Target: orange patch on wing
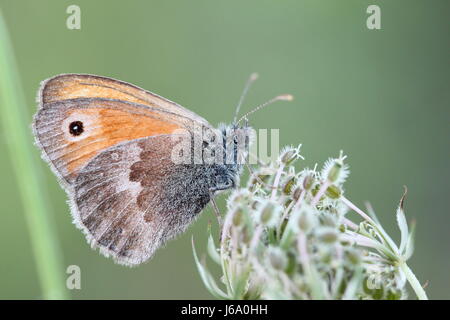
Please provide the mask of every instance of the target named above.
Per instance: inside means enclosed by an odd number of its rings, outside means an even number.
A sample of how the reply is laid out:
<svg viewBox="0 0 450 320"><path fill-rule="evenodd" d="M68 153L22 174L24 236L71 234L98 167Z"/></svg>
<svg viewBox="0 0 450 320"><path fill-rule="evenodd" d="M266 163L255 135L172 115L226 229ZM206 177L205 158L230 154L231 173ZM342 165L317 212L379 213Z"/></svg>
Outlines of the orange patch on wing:
<svg viewBox="0 0 450 320"><path fill-rule="evenodd" d="M81 98L98 98L113 99L153 106L163 106L169 103L162 98L145 91L132 85L107 78L87 75L63 75L49 81L46 85L43 94L43 103L49 103L62 100Z"/></svg>
<svg viewBox="0 0 450 320"><path fill-rule="evenodd" d="M53 92L53 97L54 101L61 100L80 98L100 98L115 99L130 102L144 104L148 104L148 101L142 99L137 96L131 95L130 93L119 91L116 89L107 87L103 87L92 85L76 84L72 84L68 83L67 86L61 87L55 92Z"/></svg>
<svg viewBox="0 0 450 320"><path fill-rule="evenodd" d="M63 159L70 176L74 175L94 157L104 150L119 143L150 136L172 133L175 129L181 129L178 125L161 120L152 118L147 115L132 113L125 110L96 108L94 109L86 109L76 110L68 114L68 118L76 119L77 114L90 120L85 123L84 133L72 140L69 134L66 131L67 139L67 146L64 151Z"/></svg>

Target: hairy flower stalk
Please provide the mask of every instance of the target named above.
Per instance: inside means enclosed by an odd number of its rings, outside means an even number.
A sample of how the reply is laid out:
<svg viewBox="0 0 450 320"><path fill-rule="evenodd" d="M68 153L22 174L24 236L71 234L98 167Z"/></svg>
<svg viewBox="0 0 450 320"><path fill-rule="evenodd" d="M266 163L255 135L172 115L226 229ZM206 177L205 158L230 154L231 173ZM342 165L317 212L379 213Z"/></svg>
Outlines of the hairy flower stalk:
<svg viewBox="0 0 450 320"><path fill-rule="evenodd" d="M246 186L236 190L229 197L221 232L220 243L216 246L210 227L207 249L209 257L220 266L222 274L219 283L212 275L204 261L200 262L194 248L194 257L203 282L211 294L220 299L407 299L406 283L410 284L418 299L427 299L426 293L412 271L406 263L413 253L414 223L409 231L403 208L406 192L402 197L396 214L401 236L400 246L396 244L380 224L371 207L367 206L367 214L344 196L344 183L349 173L342 150L338 157L327 160L321 170L305 168L299 171L293 165L301 158L300 147L286 147L274 163L259 166L253 170ZM363 219L355 222L345 215L351 210Z"/></svg>

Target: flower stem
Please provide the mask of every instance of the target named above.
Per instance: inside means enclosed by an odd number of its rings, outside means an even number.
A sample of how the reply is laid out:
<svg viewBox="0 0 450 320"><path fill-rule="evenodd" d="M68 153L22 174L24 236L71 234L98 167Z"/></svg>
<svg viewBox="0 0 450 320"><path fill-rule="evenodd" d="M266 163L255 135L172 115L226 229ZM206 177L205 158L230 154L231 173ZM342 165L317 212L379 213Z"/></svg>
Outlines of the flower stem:
<svg viewBox="0 0 450 320"><path fill-rule="evenodd" d="M41 169L36 165L38 158L33 147L31 132L29 128L27 115L26 102L18 75L13 52L4 20L0 10L0 102L2 106L0 110L2 127L8 140L7 144L24 210L36 266L44 299L67 299L67 289L65 288L64 271L60 257L59 242L56 237L47 205L42 192L45 188L42 184Z"/></svg>
<svg viewBox="0 0 450 320"><path fill-rule="evenodd" d="M399 266L400 268L404 273L407 279L414 291L419 300L428 300L428 298L425 291L418 280L415 275L405 262L401 262Z"/></svg>
<svg viewBox="0 0 450 320"><path fill-rule="evenodd" d="M282 163L279 168L275 177L275 178L273 186L274 188L272 189L271 200L273 200L275 199L278 188L278 185L280 181L281 175L282 174L284 169L284 165Z"/></svg>
<svg viewBox="0 0 450 320"><path fill-rule="evenodd" d="M315 206L326 191L328 187L329 187L331 183L327 180L325 181L324 181L316 195L313 200L311 204L311 206Z"/></svg>
<svg viewBox="0 0 450 320"><path fill-rule="evenodd" d="M341 201L351 209L357 213L366 220L371 223L374 224L374 221L365 213L350 201L346 198L343 196L341 196Z"/></svg>
<svg viewBox="0 0 450 320"><path fill-rule="evenodd" d="M359 208L349 200L343 196L341 196L341 199L344 204L357 213L367 221L375 228L377 229L380 234L387 243L391 250L394 256L399 255L399 250L395 243L388 235L382 226L376 222Z"/></svg>

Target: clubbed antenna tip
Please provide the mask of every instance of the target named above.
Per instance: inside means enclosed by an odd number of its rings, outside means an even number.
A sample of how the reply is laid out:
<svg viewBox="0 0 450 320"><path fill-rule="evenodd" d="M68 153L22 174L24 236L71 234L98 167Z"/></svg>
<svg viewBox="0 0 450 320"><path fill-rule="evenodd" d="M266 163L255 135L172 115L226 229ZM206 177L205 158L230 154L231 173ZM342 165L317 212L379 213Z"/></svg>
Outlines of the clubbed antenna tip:
<svg viewBox="0 0 450 320"><path fill-rule="evenodd" d="M247 119L248 116L261 109L277 101L291 101L293 100L293 96L289 94L283 94L285 95L280 95L275 97L268 101L260 105L248 112L243 116L241 117L237 123L238 123L244 119Z"/></svg>
<svg viewBox="0 0 450 320"><path fill-rule="evenodd" d="M293 101L294 99L293 95L289 94L283 94L285 95L281 95L277 97L277 100L286 101Z"/></svg>
<svg viewBox="0 0 450 320"><path fill-rule="evenodd" d="M259 74L255 72L253 73L252 73L250 77L250 81L254 81L258 79L259 75Z"/></svg>

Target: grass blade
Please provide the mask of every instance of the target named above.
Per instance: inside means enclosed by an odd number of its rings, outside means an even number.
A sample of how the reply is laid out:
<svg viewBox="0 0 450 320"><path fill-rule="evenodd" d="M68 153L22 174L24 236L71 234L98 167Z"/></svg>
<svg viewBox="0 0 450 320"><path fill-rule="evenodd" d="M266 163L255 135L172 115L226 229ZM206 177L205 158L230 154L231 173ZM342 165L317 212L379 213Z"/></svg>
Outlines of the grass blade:
<svg viewBox="0 0 450 320"><path fill-rule="evenodd" d="M29 126L28 113L26 106L26 101L21 86L12 47L3 16L0 9L0 106L0 122L7 138L9 153L14 169L18 187L32 244L32 248L43 296L46 299L67 299L67 292L64 281L64 272L57 240L44 196L40 191L45 189L42 182L39 159L33 145L33 140Z"/></svg>

